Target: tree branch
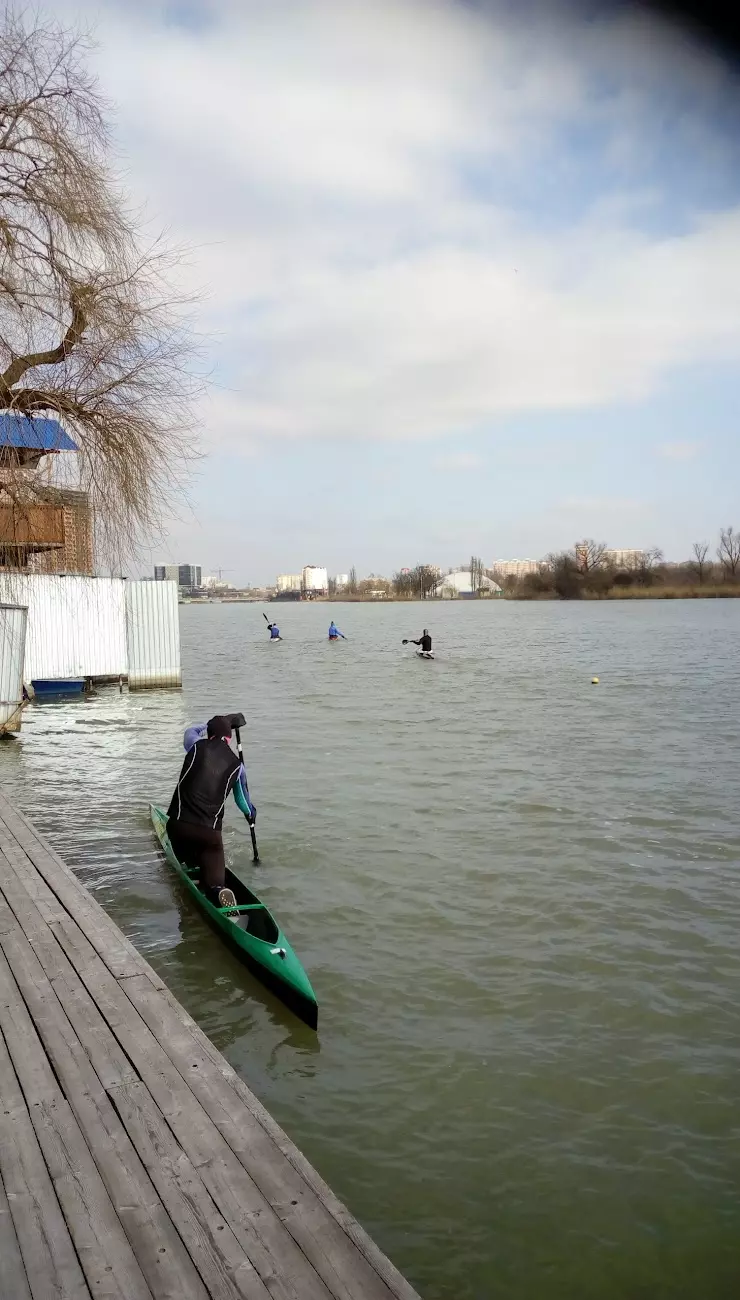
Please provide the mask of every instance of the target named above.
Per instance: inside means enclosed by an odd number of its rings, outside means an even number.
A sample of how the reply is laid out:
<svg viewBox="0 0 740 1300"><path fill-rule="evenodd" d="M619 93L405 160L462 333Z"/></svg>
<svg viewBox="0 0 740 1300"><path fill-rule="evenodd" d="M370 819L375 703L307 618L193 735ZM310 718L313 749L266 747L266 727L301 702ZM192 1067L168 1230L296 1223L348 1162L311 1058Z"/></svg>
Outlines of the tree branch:
<svg viewBox="0 0 740 1300"><path fill-rule="evenodd" d="M0 398L8 399L12 397L11 389L29 370L44 365L56 365L66 360L84 333L87 321L82 302L84 295L81 289L73 289L70 296L70 303L72 310L72 320L61 342L54 348L14 358L0 377Z"/></svg>

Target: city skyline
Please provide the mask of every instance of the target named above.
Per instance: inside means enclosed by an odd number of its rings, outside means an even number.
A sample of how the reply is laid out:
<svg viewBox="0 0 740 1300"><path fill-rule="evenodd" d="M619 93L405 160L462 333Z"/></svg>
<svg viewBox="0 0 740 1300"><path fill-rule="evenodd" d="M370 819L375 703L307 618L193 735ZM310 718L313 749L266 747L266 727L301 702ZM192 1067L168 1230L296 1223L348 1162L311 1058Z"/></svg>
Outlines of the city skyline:
<svg viewBox="0 0 740 1300"><path fill-rule="evenodd" d="M154 566L154 580L170 579L185 588L262 589L285 593L305 590L338 593L350 585L350 573L361 583L376 578L385 582L412 571L410 566L397 565L386 574L374 570L358 572L355 565L347 572L334 574L324 566L307 565L286 573L277 573L269 581L237 584L223 577L223 570L204 574L201 565L160 563ZM677 561L666 560L660 548L611 547L585 539L564 550L576 562L588 567L590 550L594 552L599 566L612 569L635 570L645 563L681 566L695 564L695 551ZM467 572L474 561L482 565L483 574L501 579L514 578L518 580L551 567L558 553L551 552L541 558L495 558L487 562L472 557L468 562L441 565L423 564L423 568L443 578L448 575ZM723 568L719 550L714 551L707 543L706 561L710 569L718 560L717 569Z"/></svg>

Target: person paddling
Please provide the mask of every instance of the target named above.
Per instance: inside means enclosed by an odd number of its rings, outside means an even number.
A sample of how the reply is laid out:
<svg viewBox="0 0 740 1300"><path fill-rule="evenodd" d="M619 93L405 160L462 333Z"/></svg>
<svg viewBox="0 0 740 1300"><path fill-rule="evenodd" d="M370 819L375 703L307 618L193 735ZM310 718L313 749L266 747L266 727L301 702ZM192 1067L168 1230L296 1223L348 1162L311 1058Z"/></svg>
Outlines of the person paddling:
<svg viewBox="0 0 740 1300"><path fill-rule="evenodd" d="M206 736L193 740L186 754L178 782L168 809L168 834L173 851L180 862L199 871L198 885L212 904L220 908L235 907L236 900L232 890L225 887L225 859L222 835L222 826L225 804L229 794L233 793L235 801L252 826L256 815L256 810L250 799L244 796L241 778L242 762L230 746L232 726L229 716L216 715L206 723ZM190 732L201 729L190 728L186 734L186 743Z"/></svg>
<svg viewBox="0 0 740 1300"><path fill-rule="evenodd" d="M241 786L243 798L247 808L251 808L251 816L243 806L239 805L241 811L245 813L252 826L256 818L256 806L252 800L248 787L248 779L245 765L242 759L239 775L239 782ZM197 741L207 738L207 723L194 724L186 729L184 735L184 748L187 754ZM227 720L233 725L242 726L244 721L243 715L230 715Z"/></svg>
<svg viewBox="0 0 740 1300"><path fill-rule="evenodd" d="M415 640L411 638L410 643L420 647L421 652L425 654L432 654L432 639L427 629L424 629L421 638ZM408 643L406 640L404 644Z"/></svg>
<svg viewBox="0 0 740 1300"><path fill-rule="evenodd" d="M338 629L333 619L332 620L329 627L328 636L329 640L346 639L346 637Z"/></svg>
<svg viewBox="0 0 740 1300"><path fill-rule="evenodd" d="M267 626L270 633L270 641L282 640L279 629L275 623L269 623L269 621Z"/></svg>

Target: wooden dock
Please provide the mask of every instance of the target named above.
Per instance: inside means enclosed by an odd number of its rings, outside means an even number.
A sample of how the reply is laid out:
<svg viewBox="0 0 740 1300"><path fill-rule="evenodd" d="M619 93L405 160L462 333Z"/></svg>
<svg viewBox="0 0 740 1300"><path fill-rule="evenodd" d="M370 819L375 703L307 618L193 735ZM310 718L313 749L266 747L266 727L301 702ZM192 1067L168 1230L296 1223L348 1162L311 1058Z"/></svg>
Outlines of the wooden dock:
<svg viewBox="0 0 740 1300"><path fill-rule="evenodd" d="M91 895L33 826L0 794L0 1300L233 1300L418 1300L418 1296L348 1212Z"/></svg>

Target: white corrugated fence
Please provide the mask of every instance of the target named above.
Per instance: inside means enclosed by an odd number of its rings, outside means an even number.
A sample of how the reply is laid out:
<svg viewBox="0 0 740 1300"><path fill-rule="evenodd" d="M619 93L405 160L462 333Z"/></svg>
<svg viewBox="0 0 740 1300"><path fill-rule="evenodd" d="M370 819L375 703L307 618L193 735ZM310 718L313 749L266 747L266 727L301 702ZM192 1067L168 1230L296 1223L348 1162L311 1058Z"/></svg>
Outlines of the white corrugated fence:
<svg viewBox="0 0 740 1300"><path fill-rule="evenodd" d="M23 703L23 672L28 609L18 605L0 605L0 732L20 732Z"/></svg>
<svg viewBox="0 0 740 1300"><path fill-rule="evenodd" d="M134 654L134 678L129 686L180 686L181 678L177 589L175 583L133 582L118 578L0 573L0 602L28 607L23 679L27 683L35 680L131 678L129 656ZM160 594L150 597L143 589L160 588Z"/></svg>
<svg viewBox="0 0 740 1300"><path fill-rule="evenodd" d="M125 581L120 579L67 576L0 573L0 600L25 605L29 609L24 674L26 682L41 679L95 678L125 676L127 672L125 610Z"/></svg>
<svg viewBox="0 0 740 1300"><path fill-rule="evenodd" d="M129 689L138 689L163 686L178 687L182 684L180 650L178 598L177 585L171 581L139 581L127 584L127 636Z"/></svg>

